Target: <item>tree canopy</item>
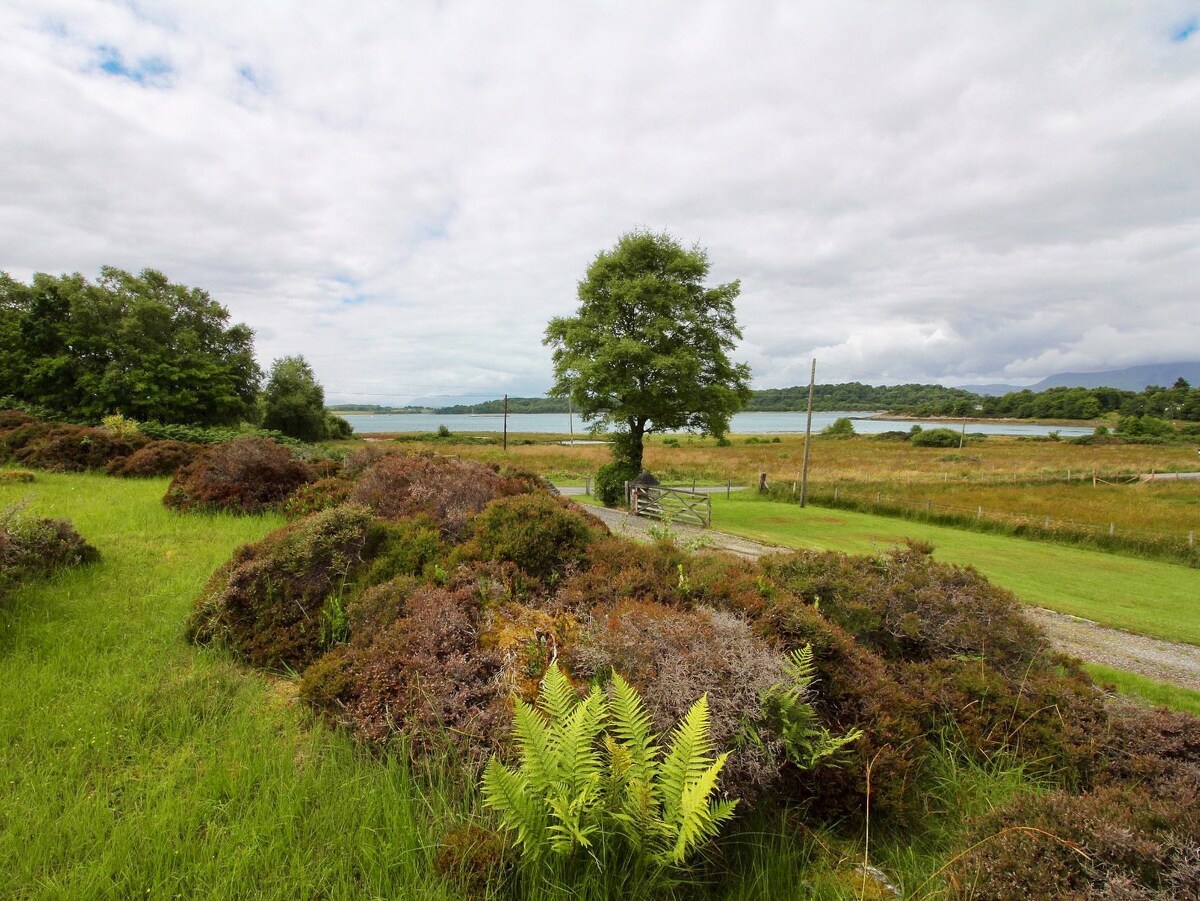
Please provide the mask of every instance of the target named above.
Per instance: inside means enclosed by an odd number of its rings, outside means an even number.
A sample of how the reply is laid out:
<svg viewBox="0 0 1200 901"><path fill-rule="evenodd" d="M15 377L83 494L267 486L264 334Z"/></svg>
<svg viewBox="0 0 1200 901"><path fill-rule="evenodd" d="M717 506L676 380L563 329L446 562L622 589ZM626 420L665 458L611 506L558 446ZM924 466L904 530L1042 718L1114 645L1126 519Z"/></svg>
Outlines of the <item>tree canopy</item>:
<svg viewBox="0 0 1200 901"><path fill-rule="evenodd" d="M721 436L728 430L730 418L750 397L748 365L732 363L727 355L741 336L733 307L741 285L736 281L710 288L704 284L710 270L706 250L697 246L687 250L669 235L636 231L623 235L613 248L599 253L578 285L579 306L575 316L553 318L547 326L544 343L553 347L555 382L550 394L570 397L583 418L597 428L610 424L625 434L618 447L629 464L641 468L644 434L656 431L688 430Z"/></svg>
<svg viewBox="0 0 1200 901"><path fill-rule="evenodd" d="M37 272L28 286L0 272L0 394L93 420L116 411L139 420L208 425L234 423L251 415L262 374L253 357L253 332L246 324L229 324L229 311L202 290L171 283L162 273L148 268L136 276L116 268L104 267L96 284L79 274L55 276Z"/></svg>
<svg viewBox="0 0 1200 901"><path fill-rule="evenodd" d="M332 437L344 437L350 433L346 421L326 412L323 388L316 380L313 370L302 355L284 357L274 361L262 398L262 424L264 428L276 430L303 441L317 441Z"/></svg>

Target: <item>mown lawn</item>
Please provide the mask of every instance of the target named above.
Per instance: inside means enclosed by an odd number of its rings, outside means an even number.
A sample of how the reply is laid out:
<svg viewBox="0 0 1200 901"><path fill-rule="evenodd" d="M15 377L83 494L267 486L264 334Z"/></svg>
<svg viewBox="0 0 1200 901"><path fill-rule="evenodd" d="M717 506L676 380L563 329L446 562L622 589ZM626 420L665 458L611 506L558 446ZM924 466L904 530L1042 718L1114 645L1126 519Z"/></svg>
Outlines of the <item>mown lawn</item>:
<svg viewBox="0 0 1200 901"><path fill-rule="evenodd" d="M1023 601L1148 636L1200 645L1200 618L1197 614L1197 600L1200 596L1200 569L1041 542L852 512L778 503L735 494L730 500L718 495L713 497L713 527L767 543L788 547L875 554L908 538L933 543L936 557L959 565L972 565L989 578L1016 593Z"/></svg>

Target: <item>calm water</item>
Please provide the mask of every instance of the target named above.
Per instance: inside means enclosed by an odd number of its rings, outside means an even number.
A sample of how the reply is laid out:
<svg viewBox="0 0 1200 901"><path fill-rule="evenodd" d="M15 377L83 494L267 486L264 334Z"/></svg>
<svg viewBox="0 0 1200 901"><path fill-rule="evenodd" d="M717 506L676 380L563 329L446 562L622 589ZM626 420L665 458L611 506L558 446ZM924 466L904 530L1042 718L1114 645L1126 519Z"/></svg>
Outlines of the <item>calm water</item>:
<svg viewBox="0 0 1200 901"><path fill-rule="evenodd" d="M500 414L475 415L401 414L380 415L344 414L358 434L401 432L434 432L442 424L452 432L499 432L503 430L504 417ZM784 434L805 432L806 413L739 413L731 421L731 432L735 434ZM844 415L852 418L859 434L874 434L894 430L908 431L915 422L908 420L867 419L863 413L826 412L813 414L813 429L816 433ZM1064 427L996 422L992 423L969 423L966 431L999 435L1043 435L1056 430L1065 437L1091 434L1091 429L1083 427ZM510 433L534 432L566 434L570 431L567 414L509 414L508 429ZM923 427L948 427L961 430L961 422L919 421ZM577 415L573 420L576 437L586 437L586 429Z"/></svg>

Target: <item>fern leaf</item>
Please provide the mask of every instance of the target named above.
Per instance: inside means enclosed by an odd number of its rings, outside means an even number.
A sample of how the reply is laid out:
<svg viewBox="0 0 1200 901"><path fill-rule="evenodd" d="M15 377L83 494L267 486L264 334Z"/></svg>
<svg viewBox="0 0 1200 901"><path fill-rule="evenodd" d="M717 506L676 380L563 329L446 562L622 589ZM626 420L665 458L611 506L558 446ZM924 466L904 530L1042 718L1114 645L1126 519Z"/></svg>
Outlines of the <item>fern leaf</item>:
<svg viewBox="0 0 1200 901"><path fill-rule="evenodd" d="M494 756L485 767L481 786L485 806L496 811L500 819L502 827L516 833L516 843L532 856L540 856L545 846L545 819L539 804L530 797L528 783L524 776L507 769Z"/></svg>
<svg viewBox="0 0 1200 901"><path fill-rule="evenodd" d="M597 737L604 727L605 709L603 694L597 686L593 691L568 714L559 731L558 761L559 765L558 778L572 795L579 792L583 785L599 778L602 765L601 756L597 747Z"/></svg>
<svg viewBox="0 0 1200 901"><path fill-rule="evenodd" d="M538 792L543 792L558 779L559 769L558 751L552 738L553 724L548 722L537 710L518 698L515 702L514 709L513 734L521 757L521 771L533 789Z"/></svg>
<svg viewBox="0 0 1200 901"><path fill-rule="evenodd" d="M716 835L721 822L713 818L720 816L725 819L732 815L732 807L710 804L710 797L715 792L718 776L728 757L728 753L723 753L700 774L699 778L685 786L680 799L677 837L669 856L673 863L681 863L695 846Z"/></svg>
<svg viewBox="0 0 1200 901"><path fill-rule="evenodd" d="M568 678L555 661L547 670L542 680L540 690L540 706L553 724L563 723L578 703L579 698Z"/></svg>
<svg viewBox="0 0 1200 901"><path fill-rule="evenodd" d="M697 700L672 734L670 749L660 768L658 781L663 805L663 818L668 822L678 822L680 802L686 787L700 778L711 763L713 750L708 732L710 721L707 694Z"/></svg>
<svg viewBox="0 0 1200 901"><path fill-rule="evenodd" d="M610 703L611 718L610 729L631 755L631 765L637 779L649 779L653 763L659 750L654 744L655 739L650 718L638 693L615 671L613 677L613 693Z"/></svg>

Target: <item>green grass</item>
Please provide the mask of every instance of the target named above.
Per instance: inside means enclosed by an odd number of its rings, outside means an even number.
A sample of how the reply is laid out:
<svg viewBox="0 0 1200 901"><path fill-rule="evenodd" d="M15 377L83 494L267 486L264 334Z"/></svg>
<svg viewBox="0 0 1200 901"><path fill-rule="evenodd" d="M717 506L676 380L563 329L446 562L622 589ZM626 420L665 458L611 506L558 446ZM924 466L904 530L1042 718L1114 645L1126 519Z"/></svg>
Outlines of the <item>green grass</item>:
<svg viewBox="0 0 1200 901"><path fill-rule="evenodd" d="M161 507L165 480L136 481L41 474L34 485L0 485L0 508L27 497L29 513L68 517L103 554L102 562L25 586L3 600L0 614L0 898L359 898L444 897L452 894L432 872L431 861L443 824L464 818L463 791L433 784L419 792L406 767L394 759L375 760L356 750L346 738L313 723L291 699L290 684L247 672L222 654L191 647L181 637L191 598L237 544L256 539L280 522L275 518L180 516Z"/></svg>
<svg viewBox="0 0 1200 901"><path fill-rule="evenodd" d="M1200 617L1195 616L1195 599L1200 596L1200 569L1005 536L970 532L954 528L847 511L782 504L736 494L728 500L719 494L713 497L714 528L784 547L876 554L911 537L935 545L937 558L960 565L973 565L988 578L1014 592L1023 601L1148 636L1200 645Z"/></svg>
<svg viewBox="0 0 1200 901"><path fill-rule="evenodd" d="M178 515L159 504L167 482L40 474L33 485L0 484L0 508L27 498L29 513L67 517L104 554L101 563L28 584L0 601L0 896L7 899L250 898L450 898L461 892L436 874L433 860L446 830L473 817L474 789L453 762L432 761L415 775L402 755L367 755L343 735L312 721L294 699L293 682L242 668L224 652L194 648L181 638L190 603L212 571L241 543L255 540L281 523L278 518ZM797 813L755 814L746 810L715 856L679 892L680 898L858 898L862 885L853 868L864 852L859 835L808 828ZM971 765L947 749L931 771L929 828L872 840L870 859L909 888L925 884L921 897L944 897L941 877L930 878L954 850L967 816L1032 787L1016 767ZM634 898L620 872L589 872L577 885L531 884L515 895L526 898Z"/></svg>
<svg viewBox="0 0 1200 901"><path fill-rule="evenodd" d="M1133 673L1097 664L1085 664L1085 668L1095 681L1100 684L1113 686L1118 693L1157 707L1162 707L1200 717L1200 692L1147 678Z"/></svg>

